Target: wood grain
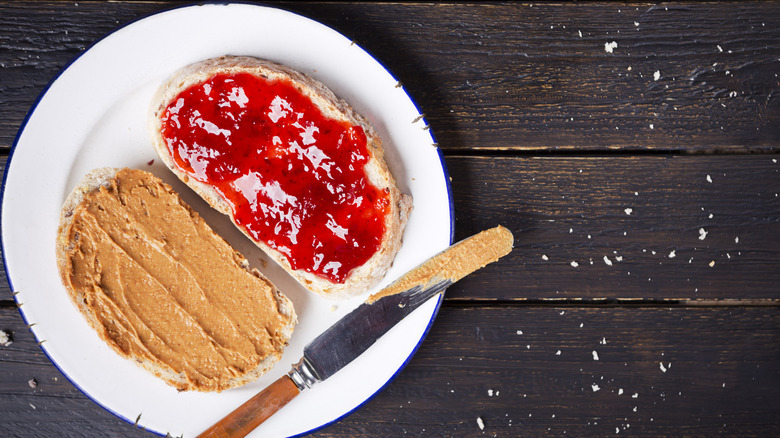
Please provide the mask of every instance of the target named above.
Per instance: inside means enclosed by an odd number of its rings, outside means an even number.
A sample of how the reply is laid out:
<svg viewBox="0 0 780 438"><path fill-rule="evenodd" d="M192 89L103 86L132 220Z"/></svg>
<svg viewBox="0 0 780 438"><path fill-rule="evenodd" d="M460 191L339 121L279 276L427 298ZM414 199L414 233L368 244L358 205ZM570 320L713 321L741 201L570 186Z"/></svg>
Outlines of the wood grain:
<svg viewBox="0 0 780 438"><path fill-rule="evenodd" d="M564 3L531 3L377 6L363 9L352 5L336 28L342 28L394 71L423 109L441 146L448 149L579 150L774 150L780 130L776 55L780 52L780 12L778 4L739 3L723 9L714 3L615 3L587 2L576 6ZM391 23L384 19L391 8L398 16ZM618 43L612 53L606 53L605 43ZM333 8L319 7L317 18ZM366 26L354 26L357 19Z"/></svg>
<svg viewBox="0 0 780 438"><path fill-rule="evenodd" d="M133 426L134 418L126 422L100 407L86 396L68 380L62 372L55 367L37 343L25 324L16 308L0 306L0 329L11 336L12 344L0 347L0 420L3 436L12 437L94 436L133 437L150 437L149 433Z"/></svg>
<svg viewBox="0 0 780 438"><path fill-rule="evenodd" d="M383 436L515 437L520 436L689 436L693 437L730 436L775 436L780 428L780 400L776 396L780 379L779 352L770 346L780 341L780 319L776 309L754 308L713 308L691 309L655 308L612 309L542 308L449 308L443 308L423 346L397 380L362 409L315 437L356 437L365 431L381 430ZM484 431L479 428L477 418L484 422Z"/></svg>
<svg viewBox="0 0 780 438"><path fill-rule="evenodd" d="M515 249L508 256L462 280L447 291L448 299L524 300L545 299L630 299L659 300L718 299L776 299L780 276L780 162L775 158L758 155L737 156L601 157L447 157L455 207L456 240L500 223L515 234Z"/></svg>
<svg viewBox="0 0 780 438"><path fill-rule="evenodd" d="M447 300L650 300L780 300L777 292L780 281L780 167L778 159L762 155L722 156L696 156L660 157L520 157L448 156L446 162L452 180L457 240L498 225L505 225L515 236L514 249L508 256L458 282L447 291ZM0 281L0 298L12 298L5 276Z"/></svg>
<svg viewBox="0 0 780 438"><path fill-rule="evenodd" d="M312 435L322 437L387 436L438 436L469 437L482 435L476 420L482 418L485 435L502 437L554 435L581 436L603 436L617 433L651 436L770 436L780 429L780 400L776 396L780 379L780 353L773 346L780 342L780 315L775 308L749 307L725 308L679 308L657 307L618 308L526 307L479 307L444 306L415 357L394 382L365 405L345 419ZM5 429L27 437L64 436L141 436L139 430L97 407L69 383L43 355L13 309L0 309L0 327L13 332L14 344L0 348L0 414ZM32 389L27 381L35 377L38 386ZM24 363L27 371L20 374L19 362Z"/></svg>
<svg viewBox="0 0 780 438"><path fill-rule="evenodd" d="M447 150L586 151L777 151L780 134L780 107L777 58L780 51L780 2L743 2L724 7L717 3L691 2L666 4L589 2L581 4L525 3L487 4L367 3L296 2L272 4L311 17L345 34L378 58L404 85L424 113L441 147ZM0 148L9 148L28 108L59 70L108 32L148 14L172 7L164 2L114 2L107 4L91 2L11 2L0 4L0 44L3 48L0 70ZM618 43L612 53L605 52L605 43Z"/></svg>
<svg viewBox="0 0 780 438"><path fill-rule="evenodd" d="M780 163L780 2L569 2L563 3L267 2L311 18L344 34L377 58L401 83L420 108L446 160L452 184L457 240L501 223L515 234L514 252L452 286L430 332L411 362L387 388L346 418L313 434L318 437L431 436L474 437L639 435L644 436L780 436L780 313ZM61 69L110 32L147 15L180 5L164 1L132 2L0 1L0 169L3 173L15 137L29 110ZM0 281L0 329L12 334L13 344L0 347L0 435L13 437L86 436L152 436L102 409L72 385L44 354L21 319L4 275Z"/></svg>

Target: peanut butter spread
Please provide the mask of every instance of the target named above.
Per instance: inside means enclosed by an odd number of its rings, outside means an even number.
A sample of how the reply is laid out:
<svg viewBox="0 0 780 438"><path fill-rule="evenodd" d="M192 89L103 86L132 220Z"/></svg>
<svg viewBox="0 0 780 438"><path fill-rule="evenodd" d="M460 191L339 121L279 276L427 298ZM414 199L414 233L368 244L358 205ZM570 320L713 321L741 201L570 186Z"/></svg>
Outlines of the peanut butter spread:
<svg viewBox="0 0 780 438"><path fill-rule="evenodd" d="M289 337L295 317L291 304L258 271L248 270L246 260L211 230L201 217L182 201L170 187L148 172L124 168L109 183L87 194L74 211L65 236L68 242L62 275L80 309L105 341L123 356L134 359L181 390L217 391L230 387L261 367L277 360Z"/></svg>
<svg viewBox="0 0 780 438"><path fill-rule="evenodd" d="M497 227L483 231L453 245L415 268L384 289L370 296L367 302L372 303L381 298L403 292L418 286L426 287L443 281L456 282L465 276L506 255L513 249L513 235L509 230L501 226Z"/></svg>

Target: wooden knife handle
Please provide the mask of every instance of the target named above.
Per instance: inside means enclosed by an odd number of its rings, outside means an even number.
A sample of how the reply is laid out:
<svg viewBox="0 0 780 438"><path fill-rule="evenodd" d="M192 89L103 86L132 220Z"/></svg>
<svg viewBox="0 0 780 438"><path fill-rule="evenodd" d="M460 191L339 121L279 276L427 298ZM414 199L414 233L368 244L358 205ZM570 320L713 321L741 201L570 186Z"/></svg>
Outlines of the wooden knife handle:
<svg viewBox="0 0 780 438"><path fill-rule="evenodd" d="M298 388L289 377L285 375L254 396L232 412L198 436L200 438L229 438L244 437L300 393Z"/></svg>

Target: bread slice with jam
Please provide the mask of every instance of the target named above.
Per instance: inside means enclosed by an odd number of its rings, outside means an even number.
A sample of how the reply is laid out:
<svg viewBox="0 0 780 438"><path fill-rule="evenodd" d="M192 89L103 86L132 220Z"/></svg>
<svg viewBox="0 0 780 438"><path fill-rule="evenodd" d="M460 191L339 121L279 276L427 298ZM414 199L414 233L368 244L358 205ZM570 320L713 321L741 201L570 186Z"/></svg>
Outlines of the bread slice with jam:
<svg viewBox="0 0 780 438"><path fill-rule="evenodd" d="M382 142L371 124L320 82L287 67L263 59L241 56L227 56L206 60L187 66L176 72L161 86L152 101L149 116L150 134L157 152L169 169L217 210L229 216L240 230L307 289L327 297L342 298L362 293L374 286L384 277L401 245L404 228L412 207L412 198L400 192L384 159Z"/></svg>

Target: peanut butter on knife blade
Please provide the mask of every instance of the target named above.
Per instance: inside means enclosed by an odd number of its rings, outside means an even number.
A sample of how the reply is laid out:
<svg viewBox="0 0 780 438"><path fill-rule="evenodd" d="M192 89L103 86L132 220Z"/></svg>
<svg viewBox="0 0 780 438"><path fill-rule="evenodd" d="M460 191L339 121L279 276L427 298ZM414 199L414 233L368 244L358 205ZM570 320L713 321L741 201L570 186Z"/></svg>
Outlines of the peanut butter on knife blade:
<svg viewBox="0 0 780 438"><path fill-rule="evenodd" d="M366 302L372 303L386 296L392 295L406 291L418 286L424 289L427 285L446 280L453 283L474 271L497 260L510 252L513 246L513 235L509 230L501 226L483 231L471 237L458 242L444 251L426 261L384 289L370 296Z"/></svg>

